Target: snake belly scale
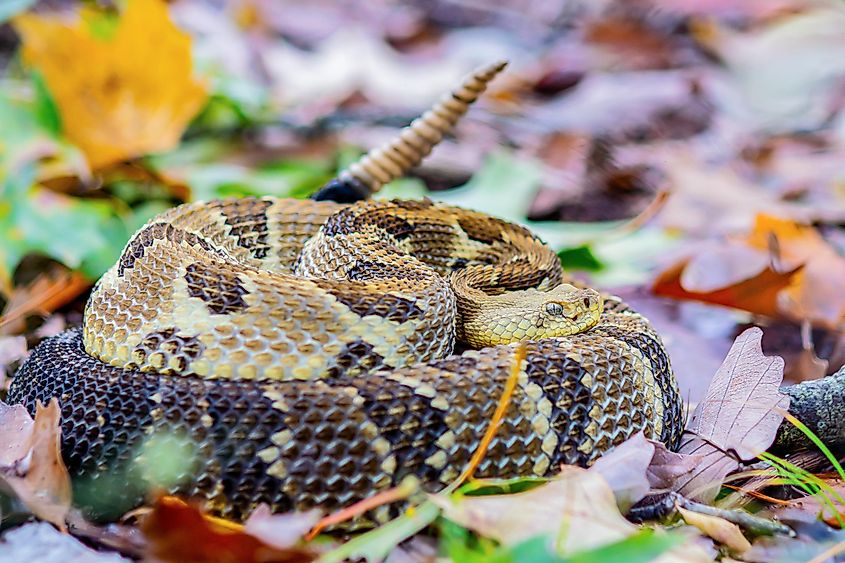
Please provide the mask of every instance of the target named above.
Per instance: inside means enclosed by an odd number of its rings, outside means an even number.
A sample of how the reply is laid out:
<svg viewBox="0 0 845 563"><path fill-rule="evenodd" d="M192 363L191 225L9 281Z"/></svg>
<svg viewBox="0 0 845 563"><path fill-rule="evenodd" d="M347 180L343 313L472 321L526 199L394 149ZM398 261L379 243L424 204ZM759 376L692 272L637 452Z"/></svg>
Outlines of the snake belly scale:
<svg viewBox="0 0 845 563"><path fill-rule="evenodd" d="M565 283L557 255L525 228L479 213L426 201L337 203L266 198L248 198L182 205L152 220L130 240L117 264L97 283L87 304L83 327L47 340L35 349L14 378L8 398L33 410L36 402L58 397L62 406L63 455L77 481L94 491L116 475L130 476L110 495L121 509L141 503L145 490L145 448L156 436L176 436L188 447L190 460L169 490L201 498L213 513L240 520L261 502L278 511L340 508L395 485L407 475L416 475L427 490L436 491L456 478L480 443L514 363L514 341L527 340L527 350L506 415L475 474L480 478L553 474L561 463L586 465L637 431L674 446L682 429L681 402L664 346L647 320L615 297ZM395 165L382 175L377 166L392 149L386 148L341 181L375 188L404 171ZM473 348L453 355L456 339ZM388 516L386 507L369 516L380 521ZM362 169L379 177L369 182Z"/></svg>

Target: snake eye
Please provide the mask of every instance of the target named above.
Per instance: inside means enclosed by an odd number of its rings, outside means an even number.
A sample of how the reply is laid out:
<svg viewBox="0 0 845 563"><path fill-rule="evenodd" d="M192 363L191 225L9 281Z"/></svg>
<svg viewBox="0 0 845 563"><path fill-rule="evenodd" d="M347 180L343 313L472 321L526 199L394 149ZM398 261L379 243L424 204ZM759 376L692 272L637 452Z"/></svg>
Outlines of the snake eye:
<svg viewBox="0 0 845 563"><path fill-rule="evenodd" d="M546 311L549 314L553 316L562 316L564 311L562 306L558 303L554 302L550 302L545 305Z"/></svg>
<svg viewBox="0 0 845 563"><path fill-rule="evenodd" d="M583 302L585 307L588 308L591 306L592 302L592 300L588 297L584 297Z"/></svg>

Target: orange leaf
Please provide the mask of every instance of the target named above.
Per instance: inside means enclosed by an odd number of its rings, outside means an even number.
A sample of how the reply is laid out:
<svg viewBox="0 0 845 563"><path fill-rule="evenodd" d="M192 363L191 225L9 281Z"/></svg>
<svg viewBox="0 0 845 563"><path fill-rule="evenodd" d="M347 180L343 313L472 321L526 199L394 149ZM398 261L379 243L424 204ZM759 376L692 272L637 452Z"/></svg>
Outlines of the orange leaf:
<svg viewBox="0 0 845 563"><path fill-rule="evenodd" d="M26 13L14 19L14 25L22 37L24 60L40 70L58 106L65 135L84 151L92 167L102 167L125 159L174 148L190 120L201 108L207 98L204 86L192 77L190 38L173 24L169 18L166 5L160 0L130 0L112 35L107 38L96 37L83 21L71 25L57 18Z"/></svg>
<svg viewBox="0 0 845 563"><path fill-rule="evenodd" d="M685 259L661 273L654 282L652 289L656 294L684 299L692 299L736 308L759 314L775 317L786 317L796 321L811 321L816 324L836 328L845 314L845 259L811 227L785 219L759 214L752 229L748 234L729 239Z"/></svg>
<svg viewBox="0 0 845 563"><path fill-rule="evenodd" d="M793 277L801 267L787 272L776 272L767 267L755 276L735 284L715 290L703 292L689 291L684 288L680 281L682 273L689 262L687 259L673 266L659 275L653 283L652 290L656 295L699 301L741 309L754 313L773 317L778 316L778 295L789 286Z"/></svg>
<svg viewBox="0 0 845 563"><path fill-rule="evenodd" d="M295 547L280 549L269 546L254 536L243 531L243 526L233 525L206 516L197 509L174 497L164 496L156 500L151 512L142 521L141 528L149 541L149 555L158 560L169 561L216 562L220 561L257 562L310 562L316 557L310 550Z"/></svg>

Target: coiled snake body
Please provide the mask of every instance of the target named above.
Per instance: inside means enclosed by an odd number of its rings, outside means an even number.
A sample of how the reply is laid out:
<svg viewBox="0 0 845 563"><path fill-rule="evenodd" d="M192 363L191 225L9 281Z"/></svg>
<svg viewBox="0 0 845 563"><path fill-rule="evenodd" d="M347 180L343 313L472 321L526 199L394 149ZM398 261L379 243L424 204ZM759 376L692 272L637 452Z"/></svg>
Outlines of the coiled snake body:
<svg viewBox="0 0 845 563"><path fill-rule="evenodd" d="M330 202L248 198L182 205L154 219L131 239L117 264L97 283L86 308L84 326L43 342L18 371L8 397L33 409L36 401L59 397L63 416L63 454L78 483L78 500L107 517L103 494L117 511L140 502L163 456L185 457L167 488L204 499L212 512L239 519L263 501L279 512L318 506L330 511L396 485L406 475L417 475L427 490L438 490L456 478L479 445L514 365L514 341L529 341L506 414L475 475L482 478L553 474L562 463L585 465L638 430L673 446L682 431L681 403L664 347L649 323L617 298L564 283L557 255L524 228L485 215L429 202L363 202L345 205ZM376 164L393 149L388 147L339 180L355 188L376 186L403 172L400 166L371 182L360 171L378 172ZM452 356L456 338L470 349ZM412 164L431 148L418 148L418 158L403 157Z"/></svg>

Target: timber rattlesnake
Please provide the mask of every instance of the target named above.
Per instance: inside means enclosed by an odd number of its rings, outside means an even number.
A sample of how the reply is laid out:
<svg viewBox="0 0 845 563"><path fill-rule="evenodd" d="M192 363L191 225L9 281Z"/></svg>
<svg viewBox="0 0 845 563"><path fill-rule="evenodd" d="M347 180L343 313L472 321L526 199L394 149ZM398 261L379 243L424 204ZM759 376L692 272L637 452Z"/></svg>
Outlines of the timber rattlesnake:
<svg viewBox="0 0 845 563"><path fill-rule="evenodd" d="M563 463L585 465L637 431L674 445L682 429L681 403L664 346L647 321L617 298L565 284L557 255L524 228L485 215L424 201L338 203L255 198L182 205L152 220L129 241L118 263L94 286L82 327L44 341L19 370L8 397L34 410L35 401L59 397L63 415L63 453L68 466L89 491L110 491L121 510L141 500L156 459L152 441L171 438L189 460L169 488L205 500L213 512L239 519L263 501L279 512L313 506L334 510L397 484L405 475L415 474L430 491L451 483L470 459L488 425L514 363L514 340L529 340L506 416L475 476L551 475ZM367 195L420 161L502 67L484 68L404 132L399 140L366 156L330 186ZM456 336L462 342L479 349L452 355Z"/></svg>

